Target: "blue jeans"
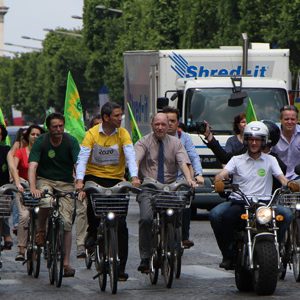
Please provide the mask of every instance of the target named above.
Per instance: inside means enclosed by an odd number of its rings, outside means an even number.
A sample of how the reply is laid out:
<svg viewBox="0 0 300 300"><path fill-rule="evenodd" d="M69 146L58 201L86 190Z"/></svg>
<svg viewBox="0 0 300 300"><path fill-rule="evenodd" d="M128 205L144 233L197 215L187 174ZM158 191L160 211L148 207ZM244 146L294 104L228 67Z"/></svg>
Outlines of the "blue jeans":
<svg viewBox="0 0 300 300"><path fill-rule="evenodd" d="M210 222L219 248L224 258L225 251L226 237L224 236L223 229L223 224L222 217L225 211L231 206L231 202L227 201L222 203L221 203L213 208L210 212L209 215Z"/></svg>

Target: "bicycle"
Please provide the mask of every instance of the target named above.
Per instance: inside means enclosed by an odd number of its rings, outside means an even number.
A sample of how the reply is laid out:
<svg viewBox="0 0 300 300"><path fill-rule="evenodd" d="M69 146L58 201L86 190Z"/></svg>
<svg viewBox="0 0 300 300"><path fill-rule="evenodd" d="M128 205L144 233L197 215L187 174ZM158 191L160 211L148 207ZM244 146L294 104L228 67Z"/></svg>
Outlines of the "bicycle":
<svg viewBox="0 0 300 300"><path fill-rule="evenodd" d="M71 191L73 192L64 192L60 191L48 192L47 190L43 192L43 197L48 196L52 197L52 203L50 215L48 219L48 225L46 239L47 265L49 276L50 283L52 286L55 282L56 287L61 287L62 280L64 269L64 223L62 218L60 214L59 207L60 198L65 197L69 197L72 199L76 199L78 193Z"/></svg>
<svg viewBox="0 0 300 300"><path fill-rule="evenodd" d="M100 219L100 222L97 231L97 237L94 250L95 264L98 273L92 278L94 279L98 278L101 291L105 291L107 283L107 274L110 278L110 286L112 294L116 294L117 290L119 267L120 262L118 255L118 221L120 217L126 217L127 213L130 196L128 192L132 189L132 185L128 182L121 182L110 188L103 187L91 181L86 181L84 189L89 195L95 216Z"/></svg>
<svg viewBox="0 0 300 300"><path fill-rule="evenodd" d="M3 246L1 242L2 236L2 228L4 220L4 219L9 217L11 212L11 203L14 197L11 192L17 192L17 190L15 186L11 184L6 184L0 187L0 270L1 270L3 266L2 255ZM1 275L0 278L1 280Z"/></svg>
<svg viewBox="0 0 300 300"><path fill-rule="evenodd" d="M158 280L159 269L161 269L165 284L167 288L171 288L173 282L174 274L176 278L179 278L181 273L181 262L184 249L182 245L182 235L181 220L182 210L190 206L191 200L191 187L184 181L177 181L169 185L160 183L152 179L146 178L141 186L142 189L153 194L151 197L151 201L153 212L152 239L153 243L150 260L150 272L149 274L151 283L156 284Z"/></svg>
<svg viewBox="0 0 300 300"><path fill-rule="evenodd" d="M27 236L26 256L23 265L26 264L27 266L27 271L28 275L33 275L34 278L38 278L40 270L41 254L42 251L40 246L37 245L35 241L37 215L39 210L39 204L40 198L34 198L29 191L25 191L22 195L22 200L24 205L29 211L29 220Z"/></svg>
<svg viewBox="0 0 300 300"><path fill-rule="evenodd" d="M300 193L292 193L288 194L280 195L278 202L282 205L291 209L293 212L294 217L286 233L285 238L284 244L281 250L282 254L281 257L283 270L282 270L280 275L280 279L284 279L286 274L287 266L291 269L291 263L293 266L293 272L296 282L300 282Z"/></svg>

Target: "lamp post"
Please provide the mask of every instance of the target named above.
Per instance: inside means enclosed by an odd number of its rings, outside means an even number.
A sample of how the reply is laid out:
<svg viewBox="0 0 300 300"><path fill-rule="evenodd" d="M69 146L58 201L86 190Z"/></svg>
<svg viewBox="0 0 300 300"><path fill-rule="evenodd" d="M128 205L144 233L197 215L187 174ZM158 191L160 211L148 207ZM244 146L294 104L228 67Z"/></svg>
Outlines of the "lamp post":
<svg viewBox="0 0 300 300"><path fill-rule="evenodd" d="M41 42L44 40L40 39L27 36L21 36L21 38L29 40L32 40Z"/></svg>
<svg viewBox="0 0 300 300"><path fill-rule="evenodd" d="M4 45L23 48L26 49L28 49L36 51L40 51L43 49L41 48L35 47L31 47L29 46L16 44L10 43L4 43Z"/></svg>
<svg viewBox="0 0 300 300"><path fill-rule="evenodd" d="M76 15L75 15L70 16L74 19L78 19L81 20L84 18L82 16Z"/></svg>
<svg viewBox="0 0 300 300"><path fill-rule="evenodd" d="M101 10L105 12L109 12L119 17L122 16L123 12L122 10L111 8L107 7L103 5L98 5L95 7L97 10Z"/></svg>
<svg viewBox="0 0 300 300"><path fill-rule="evenodd" d="M81 34L71 32L67 32L59 30L56 30L45 28L42 30L49 32L57 34L65 35L74 37L78 38L82 38L84 36Z"/></svg>

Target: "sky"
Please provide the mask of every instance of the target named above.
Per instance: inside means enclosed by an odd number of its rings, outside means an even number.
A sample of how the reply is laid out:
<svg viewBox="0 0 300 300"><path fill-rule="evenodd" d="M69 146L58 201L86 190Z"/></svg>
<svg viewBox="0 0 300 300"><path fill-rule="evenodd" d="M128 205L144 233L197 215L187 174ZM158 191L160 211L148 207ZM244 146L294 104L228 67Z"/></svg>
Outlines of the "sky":
<svg viewBox="0 0 300 300"><path fill-rule="evenodd" d="M44 39L47 32L43 30L45 28L54 29L58 27L62 27L68 29L82 29L82 20L75 19L71 17L73 15L82 16L84 0L4 0L4 6L9 7L8 11L4 18L4 43L12 43L14 44L42 48L41 42L32 40L27 40L20 37L23 36L27 36L39 39ZM16 47L4 45L4 49L22 52L32 51L21 47Z"/></svg>

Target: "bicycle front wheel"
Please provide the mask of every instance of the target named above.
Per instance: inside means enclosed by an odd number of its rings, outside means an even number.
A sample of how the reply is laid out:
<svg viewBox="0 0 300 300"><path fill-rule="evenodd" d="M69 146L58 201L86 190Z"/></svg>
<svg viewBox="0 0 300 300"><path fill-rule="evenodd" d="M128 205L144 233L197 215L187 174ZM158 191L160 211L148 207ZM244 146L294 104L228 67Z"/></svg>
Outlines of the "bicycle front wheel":
<svg viewBox="0 0 300 300"><path fill-rule="evenodd" d="M99 243L96 247L95 254L95 266L97 271L99 275L98 279L99 281L100 290L103 291L105 291L107 282L107 272L106 255L104 249L105 249L104 242L104 238L103 240L101 239Z"/></svg>
<svg viewBox="0 0 300 300"><path fill-rule="evenodd" d="M30 221L29 234L28 233L29 238L28 241L30 241L30 254L29 253L27 258L28 260L30 255L30 261L31 266L32 270L32 276L33 274L34 278L38 278L40 270L40 266L41 248L35 244L35 232L36 234L35 225L35 219L36 217L34 213L33 214L32 212ZM29 262L27 262L27 270L28 268L28 264Z"/></svg>
<svg viewBox="0 0 300 300"><path fill-rule="evenodd" d="M162 241L164 248L163 266L162 270L165 282L165 284L167 288L171 288L173 280L174 274L174 264L175 244L175 238L174 227L172 223L167 223L165 227L165 230L164 241Z"/></svg>
<svg viewBox="0 0 300 300"><path fill-rule="evenodd" d="M110 283L111 289L112 294L116 294L117 290L118 276L118 263L117 258L118 248L117 239L116 228L112 227L109 230L109 235L108 239L109 243L108 248L108 255Z"/></svg>
<svg viewBox="0 0 300 300"><path fill-rule="evenodd" d="M31 276L33 272L33 260L32 260L34 244L35 231L33 226L32 221L30 221L30 225L28 229L27 242L26 258L27 274Z"/></svg>
<svg viewBox="0 0 300 300"><path fill-rule="evenodd" d="M296 219L294 219L292 227L293 229L292 237L293 249L292 261L293 263L293 269L294 277L297 282L300 282L300 231L299 227L300 225L300 220Z"/></svg>
<svg viewBox="0 0 300 300"><path fill-rule="evenodd" d="M60 287L62 282L63 272L64 252L64 225L62 220L57 221L56 233L55 244L54 261L53 265L55 265L55 279L56 287Z"/></svg>
<svg viewBox="0 0 300 300"><path fill-rule="evenodd" d="M175 278L178 279L180 278L181 272L181 267L183 251L183 247L181 246L182 234L182 227L180 226L175 229L175 249L174 264L174 268Z"/></svg>

